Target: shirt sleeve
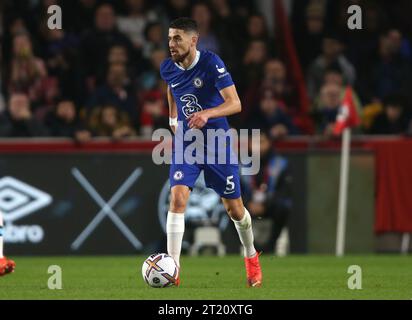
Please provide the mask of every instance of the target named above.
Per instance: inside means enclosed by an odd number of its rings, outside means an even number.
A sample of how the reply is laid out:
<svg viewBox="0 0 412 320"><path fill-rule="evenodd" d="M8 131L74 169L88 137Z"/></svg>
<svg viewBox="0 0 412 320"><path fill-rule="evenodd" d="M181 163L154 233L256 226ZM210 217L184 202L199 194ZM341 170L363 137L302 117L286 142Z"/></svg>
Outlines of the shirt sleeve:
<svg viewBox="0 0 412 320"><path fill-rule="evenodd" d="M219 56L215 55L213 55L211 61L210 69L212 73L213 79L215 83L215 86L219 91L234 84L233 80L224 63L220 58Z"/></svg>
<svg viewBox="0 0 412 320"><path fill-rule="evenodd" d="M166 63L166 60L162 62L160 68L160 75L163 80L167 82L167 79L165 77L164 71Z"/></svg>

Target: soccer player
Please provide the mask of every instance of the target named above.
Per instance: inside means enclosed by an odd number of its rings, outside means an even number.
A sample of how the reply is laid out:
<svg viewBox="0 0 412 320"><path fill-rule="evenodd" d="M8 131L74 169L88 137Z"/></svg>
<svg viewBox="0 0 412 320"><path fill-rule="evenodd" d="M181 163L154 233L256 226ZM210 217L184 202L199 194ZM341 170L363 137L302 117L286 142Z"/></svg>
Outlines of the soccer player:
<svg viewBox="0 0 412 320"><path fill-rule="evenodd" d="M0 213L0 276L3 276L12 272L14 272L15 266L15 262L12 260L8 259L4 256L3 255L3 216L1 212Z"/></svg>
<svg viewBox="0 0 412 320"><path fill-rule="evenodd" d="M173 143L172 162L169 176L171 187L171 200L167 218L167 246L168 254L172 256L180 267L180 257L183 234L185 229L184 214L190 192L203 169L206 185L219 194L228 214L233 221L244 249L244 258L246 269L248 287L261 287L262 279L262 273L257 252L254 246L251 217L248 211L244 206L241 196L238 165L229 163L223 164L197 163L193 164L183 163L176 161L176 153L181 152L176 150L177 129L184 133L192 129L200 129L206 139L208 129L222 129L226 132L230 129L226 117L241 112L241 103L232 79L223 62L215 53L205 50L199 51L196 46L199 36L196 22L188 18L178 18L169 25L168 41L171 56L162 63L160 70L161 76L168 84L167 94L169 106L170 127L175 134ZM230 153L230 145L226 145L224 152ZM180 282L180 275L177 282L178 286ZM188 145L183 141L184 147Z"/></svg>

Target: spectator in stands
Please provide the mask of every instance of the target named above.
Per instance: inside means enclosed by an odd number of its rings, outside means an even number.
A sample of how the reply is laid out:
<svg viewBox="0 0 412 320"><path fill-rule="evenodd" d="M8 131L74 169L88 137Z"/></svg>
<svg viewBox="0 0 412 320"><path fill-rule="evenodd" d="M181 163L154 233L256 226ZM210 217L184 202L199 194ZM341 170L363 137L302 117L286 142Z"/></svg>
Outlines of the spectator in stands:
<svg viewBox="0 0 412 320"><path fill-rule="evenodd" d="M116 25L116 17L113 9L110 4L104 3L97 8L95 15L95 24L94 28L85 32L81 41L81 50L82 62L81 71L86 75L86 85L89 90L93 90L98 72L99 68L106 63L107 55L110 48L115 45L121 45L127 48L130 57L133 59L133 47L131 42L127 36L117 30Z"/></svg>
<svg viewBox="0 0 412 320"><path fill-rule="evenodd" d="M142 0L126 0L127 10L127 16L117 16L117 25L120 31L127 35L132 42L135 48L139 50L143 49L146 44L146 40L144 34L145 29L148 23L156 21L158 18L155 12L147 9L147 5L146 1Z"/></svg>
<svg viewBox="0 0 412 320"><path fill-rule="evenodd" d="M95 13L97 5L98 0L79 0L74 2L73 10L70 11L69 21L67 25L71 27L79 34L85 31L93 28ZM65 12L70 10L66 8Z"/></svg>
<svg viewBox="0 0 412 320"><path fill-rule="evenodd" d="M116 106L110 105L105 105L105 106L94 109L91 115L89 123L89 127L92 131L95 136L106 137L110 137L116 139L120 139L128 137L135 136L136 133L131 124L130 118L127 113L120 111Z"/></svg>
<svg viewBox="0 0 412 320"><path fill-rule="evenodd" d="M6 99L12 92L24 92L29 96L32 116L41 121L54 107L56 95L73 98L76 105L97 106L112 104L129 113L130 120L138 132L138 121L142 118L137 107L145 104L135 102L148 91L159 90L164 94L166 84L159 80L158 65L167 52L166 32L169 20L182 16L193 16L198 21L201 35L199 47L213 50L221 56L233 77L242 100L243 112L229 119L232 125L240 127L249 121L263 90L268 89L273 92L276 100L294 120L296 124L300 123L299 105L303 97L297 94L298 79L287 75L281 61L273 58L272 45L264 16L258 13L256 1L209 0L205 1L172 0L164 1L134 0L113 1L81 0L70 1L52 0L8 1L4 5L2 45L2 91L0 95L0 111L2 94ZM304 0L292 2L292 23L298 55L307 80L309 95L317 112L320 132L328 131L330 121L334 121L336 101L334 85L340 86L342 92L347 84L351 85L369 108L362 108L362 120L369 133L375 114L381 111L383 97L398 91L412 101L412 63L411 28L408 23L406 5L391 6L385 2L365 3L363 29L355 32L347 29L347 14L344 10L353 0L335 1ZM63 30L49 30L45 21L49 17L44 8L57 3L64 9ZM281 46L285 45L281 36L275 44ZM257 126L267 127L265 120ZM123 14L116 17L115 10Z"/></svg>
<svg viewBox="0 0 412 320"><path fill-rule="evenodd" d="M389 135L396 134L406 134L411 127L411 118L406 109L407 106L403 97L395 94L385 97L383 104L384 109L381 113L377 115L373 121L370 129L370 133L373 134Z"/></svg>
<svg viewBox="0 0 412 320"><path fill-rule="evenodd" d="M3 47L3 54L4 61L11 62L13 54L13 50L4 50L6 48L12 48L14 40L17 35L25 34L29 35L29 29L26 22L21 16L17 16L16 18L11 18L9 23L7 23L7 17L4 17L5 21L4 28L5 28L5 32L1 39L1 43ZM10 72L10 70L7 71Z"/></svg>
<svg viewBox="0 0 412 320"><path fill-rule="evenodd" d="M107 58L106 63L101 69L99 75L98 74L99 83L104 83L106 79L107 74L110 67L112 65L120 64L126 66L127 78L133 83L137 76L138 72L138 68L133 60L131 62L127 48L122 45L113 45L109 50Z"/></svg>
<svg viewBox="0 0 412 320"><path fill-rule="evenodd" d="M50 16L47 9L51 6L60 5L58 0L39 0L35 6L31 10L30 8L31 14L28 26L33 39L35 39L34 44L37 44L37 50L38 54L42 57L46 57L46 49L50 32L50 29L48 25L48 20ZM64 25L62 25L63 28L68 27L66 19L64 19ZM62 9L64 13L64 8L62 8ZM65 13L63 17L66 17Z"/></svg>
<svg viewBox="0 0 412 320"><path fill-rule="evenodd" d="M345 80L347 83L353 85L356 78L356 73L353 66L343 54L344 45L337 34L330 34L323 39L322 49L322 53L310 66L308 71L307 82L309 96L313 99L315 98L319 91L323 80L325 71L332 65L338 65L341 70Z"/></svg>
<svg viewBox="0 0 412 320"><path fill-rule="evenodd" d="M265 63L267 59L268 52L267 51L267 47L265 42L261 40L252 40L248 45L248 47L243 58L242 77L239 82L241 92L253 86L257 86L260 84L263 74L263 68Z"/></svg>
<svg viewBox="0 0 412 320"><path fill-rule="evenodd" d="M192 11L192 18L197 21L200 37L197 46L198 50L209 50L214 52L220 55L220 49L221 45L219 40L216 34L213 29L212 16L211 10L208 5L204 2L199 2L193 6Z"/></svg>
<svg viewBox="0 0 412 320"><path fill-rule="evenodd" d="M6 106L4 98L2 91L3 86L2 83L3 75L2 71L3 71L1 67L0 69L0 114L5 111ZM3 65L2 56L2 48L0 44L0 66ZM0 36L1 38L1 33Z"/></svg>
<svg viewBox="0 0 412 320"><path fill-rule="evenodd" d="M266 60L267 56L267 47L265 42L261 40L252 40L248 45L247 51L245 52L244 59L243 61L245 66L252 65L258 65L262 68Z"/></svg>
<svg viewBox="0 0 412 320"><path fill-rule="evenodd" d="M55 137L68 137L73 138L79 141L88 141L91 137L91 133L85 128L84 124L80 121L75 104L72 100L63 98L58 101L54 110L50 113L48 115L45 120L45 124L48 126L50 134Z"/></svg>
<svg viewBox="0 0 412 320"><path fill-rule="evenodd" d="M1 92L0 93L0 114L4 112L6 107L5 100ZM0 88L1 86L1 81L0 83Z"/></svg>
<svg viewBox="0 0 412 320"><path fill-rule="evenodd" d="M395 28L390 28L387 33L387 37L394 53L394 54L398 54L400 55L402 59L407 59L405 60L411 59L412 55L412 50L410 41L405 37L404 36L401 31Z"/></svg>
<svg viewBox="0 0 412 320"><path fill-rule="evenodd" d="M14 37L20 34L29 33L27 26L23 18L19 17L16 17L12 22L9 28L11 28L9 30L11 38L14 39Z"/></svg>
<svg viewBox="0 0 412 320"><path fill-rule="evenodd" d="M323 81L322 87L329 85L336 85L340 87L341 93L341 99L343 97L347 84L341 71L339 65L332 65L325 71ZM356 92L352 88L352 93L357 109L360 110L362 109L362 105L360 101ZM321 93L316 97L312 105L314 110L322 109L321 103L319 103L320 99Z"/></svg>
<svg viewBox="0 0 412 320"><path fill-rule="evenodd" d="M280 103L275 97L274 93L270 90L265 90L262 95L258 111L252 119L251 123L253 128L260 128L270 133L271 138L278 139L282 138L288 135L298 134L297 129L294 125L290 117L285 110L285 106Z"/></svg>
<svg viewBox="0 0 412 320"><path fill-rule="evenodd" d="M38 57L35 56L32 49L32 44L28 34L26 32L15 36L13 40L13 54L11 64L11 72L9 80L9 90L11 93L16 92L23 92L27 94L31 103L36 104L44 103L44 99L47 93L46 90L45 81L47 77L47 70L44 61Z"/></svg>
<svg viewBox="0 0 412 320"><path fill-rule="evenodd" d="M249 39L248 38L249 41L257 39L267 41L269 40L269 36L265 19L262 15L255 14L250 16L249 16L248 20L247 29L247 35Z"/></svg>
<svg viewBox="0 0 412 320"><path fill-rule="evenodd" d="M234 10L229 0L212 0L210 3L214 16L213 23L215 30L219 30L218 36L221 43L222 43L220 55L223 60L224 60L227 67L231 72L232 76L237 77L240 64L242 60L242 54L239 54L239 51L244 52L246 43L245 42L246 24L244 20L235 14ZM239 4L237 1L236 6Z"/></svg>
<svg viewBox="0 0 412 320"><path fill-rule="evenodd" d="M323 86L325 84L334 84L338 85L342 87L346 84L341 70L340 69L338 65L334 65L325 70L323 82Z"/></svg>
<svg viewBox="0 0 412 320"><path fill-rule="evenodd" d="M332 134L333 128L339 108L341 104L342 94L342 87L335 83L328 83L323 85L320 91L319 100L318 100L316 109L314 113L315 119L317 126L317 130L319 134L330 135Z"/></svg>
<svg viewBox="0 0 412 320"><path fill-rule="evenodd" d="M292 94L291 89L292 89L290 84L288 81L286 68L283 62L279 59L274 58L267 61L264 66L264 74L262 84L261 86L266 89L271 89L274 93L276 98L280 100L285 104L289 106L291 101L290 95Z"/></svg>
<svg viewBox="0 0 412 320"><path fill-rule="evenodd" d="M313 2L306 7L304 19L305 23L302 29L298 28L294 28L295 32L295 38L297 50L303 70L306 70L311 62L315 60L321 53L322 41L324 35L325 19L325 8L320 2Z"/></svg>
<svg viewBox="0 0 412 320"><path fill-rule="evenodd" d="M151 90L159 88L159 83L161 79L160 76L160 66L163 61L167 58L167 52L163 49L159 48L154 50L151 54L150 61L150 68L141 74L139 78L139 85L140 89L145 90Z"/></svg>
<svg viewBox="0 0 412 320"><path fill-rule="evenodd" d="M273 141L265 130L260 133L260 169L258 175L241 175L241 179L244 201L253 219L268 219L272 220L270 239L262 245L257 240L255 243L257 250L270 253L274 251L274 247L283 228L287 226L288 219L290 215L292 207L292 198L291 189L292 179L289 171L287 159L275 153L273 147Z"/></svg>
<svg viewBox="0 0 412 320"><path fill-rule="evenodd" d="M46 64L48 69L49 75L57 78L59 86L59 94L63 96L76 96L79 91L79 86L76 68L77 68L79 38L72 33L67 33L62 29L47 29L46 42L45 46L46 58Z"/></svg>
<svg viewBox="0 0 412 320"><path fill-rule="evenodd" d="M127 113L132 120L132 121L136 121L137 117L137 107L136 94L131 85L131 82L127 75L126 65L120 63L114 63L109 66L105 84L97 89L96 91L91 97L88 104L88 109L109 104L115 106L120 110Z"/></svg>
<svg viewBox="0 0 412 320"><path fill-rule="evenodd" d="M37 120L33 116L30 107L30 101L28 96L23 93L14 93L10 96L8 110L0 115L0 136L5 137L39 137L48 135L47 129Z"/></svg>
<svg viewBox="0 0 412 320"><path fill-rule="evenodd" d="M128 65L130 61L129 62L129 58L127 50L124 46L120 45L113 45L109 50L107 61L108 65L115 64L121 64Z"/></svg>
<svg viewBox="0 0 412 320"><path fill-rule="evenodd" d="M273 58L266 61L263 70L263 76L261 82L247 87L246 91L242 97L242 112L241 117L244 121L249 117L255 106L257 101L260 101L262 90L270 90L281 103L287 106L289 111L291 104L291 96L292 94L290 85L287 79L286 68L282 61L276 58Z"/></svg>
<svg viewBox="0 0 412 320"><path fill-rule="evenodd" d="M336 12L338 15L335 19L334 23L345 36L346 44L345 56L353 63L357 71L357 75L361 76L363 72L370 73L370 67L371 57L373 57L377 51L379 40L379 35L388 25L387 18L389 14L382 9L382 1L365 1L362 5L362 29L357 32L354 32L348 28L348 19L347 8L352 5L351 0L346 0L339 3ZM357 82L361 78L357 77Z"/></svg>
<svg viewBox="0 0 412 320"><path fill-rule="evenodd" d="M254 40L259 40L263 41L268 49L269 54L274 56L274 41L269 35L265 18L261 15L257 14L252 14L254 15L249 16L247 23L247 29L246 31L247 37L246 41L243 41L243 44L247 44ZM246 49L244 47L243 51Z"/></svg>
<svg viewBox="0 0 412 320"><path fill-rule="evenodd" d="M412 67L408 50L402 47L402 36L400 32L396 30L390 30L381 35L379 42L379 46L376 59L372 54L369 60L367 72L362 74L365 75L361 78L359 87L362 91L366 99L370 101L377 100L382 100L382 98L395 92L400 92L407 97L412 98L412 94L410 89L412 86Z"/></svg>
<svg viewBox="0 0 412 320"><path fill-rule="evenodd" d="M169 21L171 21L177 18L182 17L186 17L190 16L191 9L190 2L189 0L167 0L166 6L166 9Z"/></svg>
<svg viewBox="0 0 412 320"><path fill-rule="evenodd" d="M150 59L152 52L157 49L162 49L167 50L167 43L163 28L161 22L150 22L146 27L144 32L145 38L146 43L143 49L143 58Z"/></svg>
<svg viewBox="0 0 412 320"><path fill-rule="evenodd" d="M153 90L148 92L144 95L143 100L142 112L140 120L141 128L141 135L146 138L150 138L154 130L161 128L168 128L168 121L169 113L164 100L160 91Z"/></svg>

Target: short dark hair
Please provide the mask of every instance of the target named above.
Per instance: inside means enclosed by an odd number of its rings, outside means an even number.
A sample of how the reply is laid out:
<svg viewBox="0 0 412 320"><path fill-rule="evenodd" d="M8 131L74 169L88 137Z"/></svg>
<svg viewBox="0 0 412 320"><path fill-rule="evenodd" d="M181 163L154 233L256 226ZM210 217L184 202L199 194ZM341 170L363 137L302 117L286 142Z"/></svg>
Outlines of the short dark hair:
<svg viewBox="0 0 412 320"><path fill-rule="evenodd" d="M183 30L186 32L188 32L193 31L198 32L198 26L196 21L190 18L186 17L182 17L174 20L170 23L169 28L171 28Z"/></svg>
<svg viewBox="0 0 412 320"><path fill-rule="evenodd" d="M345 40L344 35L343 33L335 29L329 29L324 35L323 39L333 40L338 42L343 45L345 44Z"/></svg>
<svg viewBox="0 0 412 320"><path fill-rule="evenodd" d="M154 27L158 26L162 27L161 23L157 21L152 21L154 22L149 22L146 26L144 30L144 36L147 40L148 38L150 29L154 28Z"/></svg>
<svg viewBox="0 0 412 320"><path fill-rule="evenodd" d="M63 95L65 96L57 97L54 102L56 106L62 103L67 102L73 103L75 106L75 103L73 99L71 97L67 96Z"/></svg>
<svg viewBox="0 0 412 320"><path fill-rule="evenodd" d="M325 74L328 73L332 72L334 73L338 73L343 76L343 72L342 68L339 64L338 62L334 62L326 68L325 73Z"/></svg>

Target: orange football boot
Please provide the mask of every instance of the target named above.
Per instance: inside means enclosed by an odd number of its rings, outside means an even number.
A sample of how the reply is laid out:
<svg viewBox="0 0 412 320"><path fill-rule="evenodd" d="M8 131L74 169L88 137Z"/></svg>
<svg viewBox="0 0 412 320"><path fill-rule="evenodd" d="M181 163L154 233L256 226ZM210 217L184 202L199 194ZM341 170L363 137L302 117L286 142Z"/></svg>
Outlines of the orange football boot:
<svg viewBox="0 0 412 320"><path fill-rule="evenodd" d="M259 260L259 255L262 253L256 253L255 256L254 256L250 258L246 257L245 258L244 257L247 276L247 281L248 287L260 287L262 284L262 272Z"/></svg>
<svg viewBox="0 0 412 320"><path fill-rule="evenodd" d="M8 274L14 272L15 267L16 265L14 261L5 257L1 258L0 259L0 276L3 276Z"/></svg>
<svg viewBox="0 0 412 320"><path fill-rule="evenodd" d="M179 287L180 285L180 267L179 265L177 272L178 272L177 277L174 283L175 286Z"/></svg>

